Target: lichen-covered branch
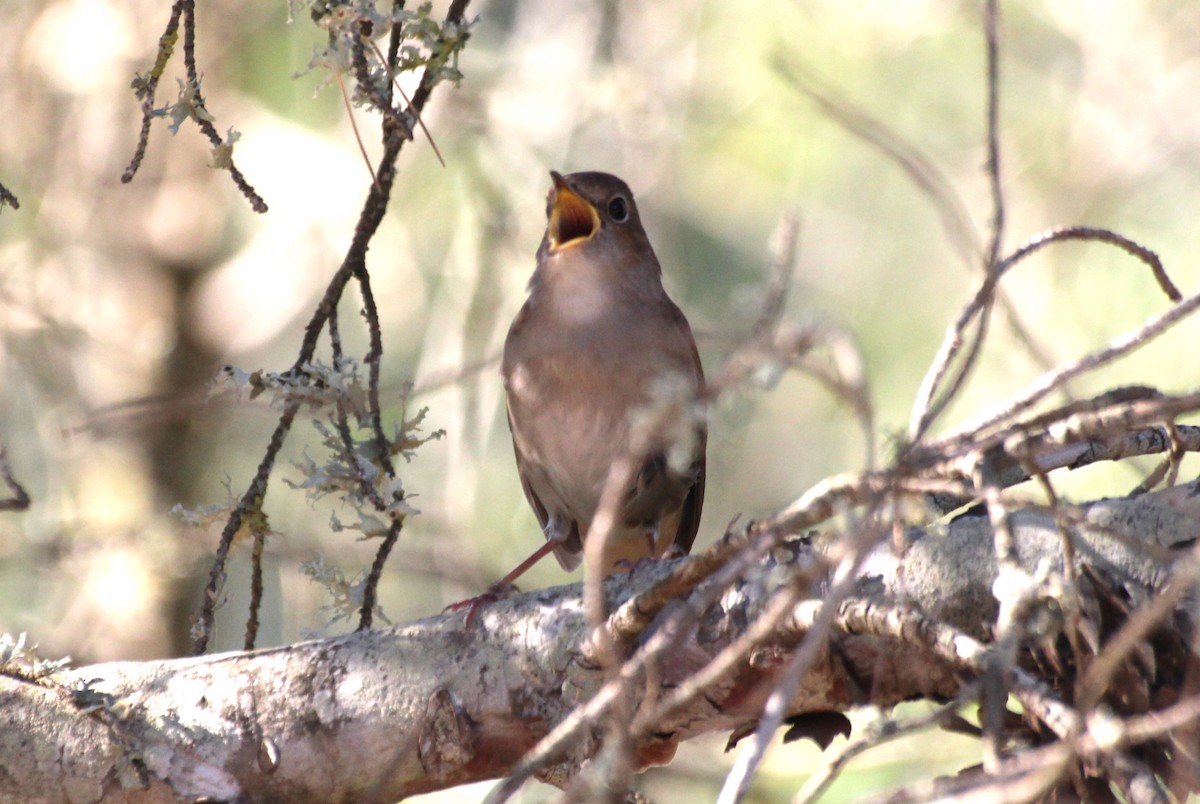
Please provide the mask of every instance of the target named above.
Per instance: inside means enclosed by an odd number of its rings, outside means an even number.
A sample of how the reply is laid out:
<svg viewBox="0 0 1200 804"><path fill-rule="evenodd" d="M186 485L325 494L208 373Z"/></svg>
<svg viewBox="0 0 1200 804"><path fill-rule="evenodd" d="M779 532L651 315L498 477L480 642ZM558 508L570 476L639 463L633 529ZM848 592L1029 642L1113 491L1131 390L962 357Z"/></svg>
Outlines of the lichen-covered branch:
<svg viewBox="0 0 1200 804"><path fill-rule="evenodd" d="M588 635L578 584L534 592L488 606L468 628L459 613L282 648L156 662L103 664L34 677L12 664L0 679L0 706L17 729L0 730L0 799L39 795L55 800L174 800L195 798L382 801L508 774L547 733L599 700L609 679L583 654ZM964 679L983 672L997 604L990 591L996 573L989 519L971 515L937 529L909 531L900 550L882 544L862 561L826 643L786 705L788 716L845 709L868 702L885 707L913 697L954 700ZM1091 503L1071 531L1078 562L1106 588L1088 597L1120 595L1141 601L1165 585L1171 569L1157 551L1189 553L1200 515L1197 483L1126 500ZM668 761L679 742L705 732L741 730L757 721L778 672L818 619L826 579L819 579L793 611L745 660L716 677L699 696L669 710L636 735L634 762L641 767ZM656 700L703 668L766 613L788 575L773 566L804 564L835 547L793 537L735 584L654 662L654 674L637 674L638 705ZM1010 514L1016 555L1028 572L1061 560L1060 537L1052 514L1030 509ZM597 710L528 771L562 786L600 747ZM644 567L609 580L609 598L617 607L668 577L683 560ZM1059 689L1018 669L1012 681L1031 715L1069 711ZM1071 747L1108 757L1097 735L1081 733ZM672 614L670 605L643 632L643 647ZM1143 730L1155 720L1144 711L1128 727ZM1108 537L1114 527L1135 538L1122 541Z"/></svg>

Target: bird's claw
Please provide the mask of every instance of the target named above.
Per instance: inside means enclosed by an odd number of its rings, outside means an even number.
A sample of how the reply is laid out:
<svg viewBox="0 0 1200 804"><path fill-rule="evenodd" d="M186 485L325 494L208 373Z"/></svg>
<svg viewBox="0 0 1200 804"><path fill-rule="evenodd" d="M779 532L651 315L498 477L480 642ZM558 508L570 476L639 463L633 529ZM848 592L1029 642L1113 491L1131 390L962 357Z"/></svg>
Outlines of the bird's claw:
<svg viewBox="0 0 1200 804"><path fill-rule="evenodd" d="M632 573L648 566L656 565L659 561L668 557L667 553L661 557L657 557L652 554L642 556L632 561L627 558L620 559L613 564L612 569L613 572L625 572Z"/></svg>
<svg viewBox="0 0 1200 804"><path fill-rule="evenodd" d="M484 592L479 595L453 603L445 607L442 613L456 612L466 610L464 623L468 628L474 623L480 610L486 606L508 598L520 591L515 584L507 583L498 583L493 584Z"/></svg>
<svg viewBox="0 0 1200 804"><path fill-rule="evenodd" d="M667 561L681 558L687 555L687 553L679 544L672 542L660 558L659 560Z"/></svg>

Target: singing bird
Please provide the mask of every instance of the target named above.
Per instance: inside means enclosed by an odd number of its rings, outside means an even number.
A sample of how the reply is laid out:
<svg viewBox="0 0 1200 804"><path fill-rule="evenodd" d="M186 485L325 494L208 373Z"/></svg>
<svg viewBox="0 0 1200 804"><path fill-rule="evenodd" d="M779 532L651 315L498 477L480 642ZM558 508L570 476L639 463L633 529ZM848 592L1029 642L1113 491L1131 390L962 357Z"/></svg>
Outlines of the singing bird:
<svg viewBox="0 0 1200 804"><path fill-rule="evenodd" d="M688 321L663 288L661 269L639 217L631 190L620 178L596 171L562 175L551 171L552 184L547 203L548 224L528 287L528 297L512 324L505 343L502 370L517 468L524 492L548 541L495 586L505 586L551 551L568 572L578 566L614 465L629 466L603 556L605 574L648 557L660 557L672 548L687 554L697 533L704 496L706 429L698 408L705 382L697 349Z"/></svg>

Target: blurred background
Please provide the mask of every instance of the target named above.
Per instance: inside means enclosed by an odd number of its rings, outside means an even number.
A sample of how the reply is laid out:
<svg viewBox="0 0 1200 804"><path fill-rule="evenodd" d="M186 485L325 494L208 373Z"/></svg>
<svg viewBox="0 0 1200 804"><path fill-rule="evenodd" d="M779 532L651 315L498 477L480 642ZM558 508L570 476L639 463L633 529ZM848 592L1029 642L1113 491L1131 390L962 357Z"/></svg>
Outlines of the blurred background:
<svg viewBox="0 0 1200 804"><path fill-rule="evenodd" d="M690 318L709 374L748 336L766 289L773 232L789 210L801 217L798 262L784 320L846 329L862 348L883 454L906 426L915 391L944 331L977 286L979 268L947 234L938 210L894 162L846 131L796 86L816 80L923 152L957 194L980 244L991 216L984 172L984 65L979 3L936 0L704 2L700 0L478 0L460 88L441 85L423 115L447 164L443 168L421 137L404 148L391 210L368 256L385 330L384 393L390 419L427 407L426 429L446 431L400 470L420 514L406 528L381 585L382 608L393 623L430 614L485 587L527 554L541 539L514 470L496 359L520 301L543 229L548 171L607 170L632 185L673 296ZM170 8L165 0L0 1L0 180L21 198L21 210L0 210L0 442L34 503L26 513L0 513L0 632L28 632L46 657L69 655L78 663L171 656L183 653L221 523L190 527L169 510L222 503L246 489L278 413L265 400L205 402L209 382L223 364L281 372L293 362L303 326L345 250L370 181L335 81L307 65L324 34L282 0L209 0L198 8L197 56L217 129L241 132L234 159L271 208L255 216L189 122L174 137L156 120L146 161L131 185L120 184L141 120L129 81L149 69ZM1003 3L1002 146L1010 249L1046 227L1074 223L1111 227L1157 251L1185 295L1197 289L1200 245L1200 4L1180 0ZM828 475L864 467L865 441L846 405L804 376L788 374L726 393L711 418L707 501L698 546L712 542L732 517L773 512ZM1069 243L1040 253L1005 280L1024 324L1054 361L1074 359L1167 306L1144 267L1111 248ZM330 530L337 501L311 502L283 482L302 477L287 461L320 452L318 433L305 421L293 430L266 504L271 524L262 646L352 629L330 621L328 593L298 570L317 555L352 579L368 566L376 546ZM977 762L975 746L940 735L871 751L828 800ZM1192 351L1200 332L1190 321L1133 357L1076 385L1080 395L1135 381L1184 392L1200 383ZM989 410L1041 372L1006 324L998 319L971 385L942 427ZM729 762L719 736L686 746L675 766L646 776L646 792L660 801L711 798ZM241 646L248 572L246 552L234 553L214 648ZM778 801L818 759L815 748L779 748L754 795ZM1140 479L1130 468L1107 466L1062 481L1076 498L1126 491ZM360 355L365 339L353 288L342 307L342 331ZM578 581L549 560L525 576L524 588ZM159 105L174 102L182 55L177 53L160 84ZM377 121L358 113L367 151L377 154Z"/></svg>

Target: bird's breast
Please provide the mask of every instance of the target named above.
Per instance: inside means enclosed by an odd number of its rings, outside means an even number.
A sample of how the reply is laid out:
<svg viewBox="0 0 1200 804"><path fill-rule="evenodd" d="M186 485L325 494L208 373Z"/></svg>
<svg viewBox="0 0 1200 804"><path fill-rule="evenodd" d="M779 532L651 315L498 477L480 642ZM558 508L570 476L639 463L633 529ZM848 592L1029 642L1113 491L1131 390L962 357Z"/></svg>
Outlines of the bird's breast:
<svg viewBox="0 0 1200 804"><path fill-rule="evenodd" d="M546 313L557 321L558 326L568 329L578 327L586 329L595 326L602 326L607 319L618 319L622 316L623 310L614 297L611 288L604 282L587 277L582 277L573 282L569 293L553 293L548 300Z"/></svg>

